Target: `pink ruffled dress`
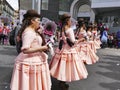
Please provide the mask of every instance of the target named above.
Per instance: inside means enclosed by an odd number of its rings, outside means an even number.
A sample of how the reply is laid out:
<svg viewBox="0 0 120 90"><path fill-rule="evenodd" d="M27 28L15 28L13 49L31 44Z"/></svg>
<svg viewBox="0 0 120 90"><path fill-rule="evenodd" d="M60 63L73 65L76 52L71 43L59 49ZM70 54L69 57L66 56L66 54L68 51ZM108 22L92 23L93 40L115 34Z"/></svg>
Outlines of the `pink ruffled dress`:
<svg viewBox="0 0 120 90"><path fill-rule="evenodd" d="M97 31L93 31L92 34L94 38L94 42L96 49L100 49L101 47L100 46L101 42L99 37L97 35Z"/></svg>
<svg viewBox="0 0 120 90"><path fill-rule="evenodd" d="M71 47L69 46L66 41L66 36L64 35L64 31L62 34L62 39L64 40L64 44L61 50L58 49L58 47L55 51L55 55L52 58L51 62L50 63L50 72L52 76L53 77L61 81L69 82L83 79L87 78L88 73L86 68L82 60L81 61L82 57L79 53L78 48L75 44L73 47ZM67 37L69 37L71 41L75 42L73 41L75 41L74 33L72 29L70 27L69 29L65 31L67 35Z"/></svg>
<svg viewBox="0 0 120 90"><path fill-rule="evenodd" d="M95 53L93 49L92 51L91 45L93 45L93 43L88 42L90 41L86 41L84 42L80 42L78 45L80 54L83 56L82 59L86 64L93 64L97 62L98 61L98 57ZM87 35L86 31L82 31L84 32L80 32L78 37L80 38L78 39L85 37L86 34ZM82 36L84 37L81 37ZM86 37L87 37L88 36L86 36Z"/></svg>
<svg viewBox="0 0 120 90"><path fill-rule="evenodd" d="M51 83L49 67L47 60L48 58L47 54L46 54L43 52L37 52L28 54L24 54L22 51L16 58L15 61L14 68L11 81L11 85L10 86L11 90L51 90ZM22 39L23 43L22 48L22 50L25 49L32 47L32 48L36 47L40 47L42 43L42 38L33 31L31 30L27 30L27 29L23 32Z"/></svg>
<svg viewBox="0 0 120 90"><path fill-rule="evenodd" d="M88 39L88 43L90 46L90 47L94 53L97 53L96 47L94 41L93 40L93 36L92 32L88 31L87 33ZM90 39L90 37L91 37L91 38Z"/></svg>

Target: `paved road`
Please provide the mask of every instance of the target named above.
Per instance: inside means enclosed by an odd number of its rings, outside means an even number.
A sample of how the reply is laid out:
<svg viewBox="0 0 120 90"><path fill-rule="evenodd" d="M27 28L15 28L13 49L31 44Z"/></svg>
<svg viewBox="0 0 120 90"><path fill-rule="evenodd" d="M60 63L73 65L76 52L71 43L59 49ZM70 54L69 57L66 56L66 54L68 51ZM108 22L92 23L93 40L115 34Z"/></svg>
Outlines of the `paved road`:
<svg viewBox="0 0 120 90"><path fill-rule="evenodd" d="M10 90L9 87L9 85L10 81L13 68L14 60L17 54L17 51L16 53L15 47L11 46L0 46L0 90Z"/></svg>
<svg viewBox="0 0 120 90"><path fill-rule="evenodd" d="M68 83L70 87L69 86L69 90L120 90L120 49L113 49L105 48L107 49L102 49L98 50L97 54L100 58L99 62L93 65L88 65L86 66L88 70L89 74L88 78L84 80L76 81L77 82ZM0 90L10 90L9 87L11 76L13 68L14 60L17 55L17 53L15 49L15 47L11 46L0 46ZM52 85L52 90L59 90L58 83L58 81L57 80L52 78L53 86Z"/></svg>

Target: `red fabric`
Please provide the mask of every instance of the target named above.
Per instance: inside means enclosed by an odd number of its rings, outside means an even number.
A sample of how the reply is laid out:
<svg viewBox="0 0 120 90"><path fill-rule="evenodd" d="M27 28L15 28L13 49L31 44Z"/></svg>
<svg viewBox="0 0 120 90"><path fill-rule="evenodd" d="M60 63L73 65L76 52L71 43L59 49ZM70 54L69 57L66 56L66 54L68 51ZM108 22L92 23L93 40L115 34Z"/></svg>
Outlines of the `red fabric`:
<svg viewBox="0 0 120 90"><path fill-rule="evenodd" d="M51 31L46 30L45 29L44 34L51 36L53 35L53 32Z"/></svg>
<svg viewBox="0 0 120 90"><path fill-rule="evenodd" d="M0 26L0 33L2 33L2 28Z"/></svg>
<svg viewBox="0 0 120 90"><path fill-rule="evenodd" d="M2 30L3 34L7 35L10 31L11 30L7 28L3 28L3 32Z"/></svg>

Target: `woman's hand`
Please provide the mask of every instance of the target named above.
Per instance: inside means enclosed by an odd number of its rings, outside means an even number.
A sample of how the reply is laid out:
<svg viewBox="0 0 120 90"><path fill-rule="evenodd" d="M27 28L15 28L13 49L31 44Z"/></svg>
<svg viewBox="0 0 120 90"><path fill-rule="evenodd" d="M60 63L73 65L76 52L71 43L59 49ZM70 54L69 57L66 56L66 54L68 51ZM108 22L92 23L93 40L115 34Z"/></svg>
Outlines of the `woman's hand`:
<svg viewBox="0 0 120 90"><path fill-rule="evenodd" d="M42 46L41 46L39 50L42 51L46 51L50 48L46 45Z"/></svg>
<svg viewBox="0 0 120 90"><path fill-rule="evenodd" d="M86 41L85 40L85 38L82 38L78 40L78 43Z"/></svg>

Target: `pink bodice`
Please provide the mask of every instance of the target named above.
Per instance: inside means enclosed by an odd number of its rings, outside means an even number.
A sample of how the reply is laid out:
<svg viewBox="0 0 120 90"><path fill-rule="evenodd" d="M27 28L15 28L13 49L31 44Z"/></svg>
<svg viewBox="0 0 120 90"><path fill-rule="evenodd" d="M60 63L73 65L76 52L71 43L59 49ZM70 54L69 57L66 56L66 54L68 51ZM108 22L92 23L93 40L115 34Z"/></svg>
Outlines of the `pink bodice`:
<svg viewBox="0 0 120 90"><path fill-rule="evenodd" d="M65 31L66 32L66 36L65 37L65 33L63 32L62 33L62 37L64 41L66 41L66 37L68 37L72 42L75 42L75 38L73 30L70 28L69 29Z"/></svg>
<svg viewBox="0 0 120 90"><path fill-rule="evenodd" d="M22 35L22 46L21 50L32 48L36 48L41 46L42 44L42 39L37 33L32 30L25 30ZM16 60L22 62L31 62L38 63L47 62L47 60L48 56L43 52L37 52L25 54L22 52L17 56ZM35 59L33 58L37 58L36 57L40 59Z"/></svg>
<svg viewBox="0 0 120 90"><path fill-rule="evenodd" d="M87 31L87 36L91 37L92 35L93 34L89 31Z"/></svg>
<svg viewBox="0 0 120 90"><path fill-rule="evenodd" d="M42 40L40 36L35 32L31 30L25 30L23 33L22 38L22 42L23 40L22 44L23 42L22 49L30 48L31 46L32 48L36 47L40 47L42 44Z"/></svg>
<svg viewBox="0 0 120 90"><path fill-rule="evenodd" d="M81 31L79 33L79 38L82 38L87 36L87 34L85 30Z"/></svg>

